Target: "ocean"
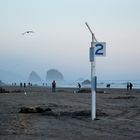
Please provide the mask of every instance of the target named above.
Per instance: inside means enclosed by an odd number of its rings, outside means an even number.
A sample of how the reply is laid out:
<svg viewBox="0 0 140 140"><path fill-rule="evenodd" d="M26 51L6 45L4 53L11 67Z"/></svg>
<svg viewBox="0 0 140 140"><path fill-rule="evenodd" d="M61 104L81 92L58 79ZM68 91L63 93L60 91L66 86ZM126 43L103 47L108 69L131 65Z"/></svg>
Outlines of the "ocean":
<svg viewBox="0 0 140 140"><path fill-rule="evenodd" d="M110 84L110 88L126 88L127 86L127 82L131 82L133 84L133 88L138 89L140 88L140 80L98 80L97 83L97 88L106 88L106 85L109 84ZM71 81L66 81L62 83L57 83L57 86L62 87L78 87L78 83L79 83L83 86L81 87L88 87L92 86L90 84L86 85L82 85L82 82L80 81L73 82Z"/></svg>

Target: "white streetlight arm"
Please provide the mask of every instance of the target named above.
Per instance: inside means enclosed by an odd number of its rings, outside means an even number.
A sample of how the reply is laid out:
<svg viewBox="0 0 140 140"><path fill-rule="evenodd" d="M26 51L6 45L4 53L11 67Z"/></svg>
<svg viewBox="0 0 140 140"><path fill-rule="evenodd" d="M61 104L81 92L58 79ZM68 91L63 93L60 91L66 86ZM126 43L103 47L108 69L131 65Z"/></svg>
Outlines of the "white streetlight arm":
<svg viewBox="0 0 140 140"><path fill-rule="evenodd" d="M96 39L94 34L89 26L87 22L85 22L86 25L92 35L92 40L93 42L94 38L97 43L97 39Z"/></svg>

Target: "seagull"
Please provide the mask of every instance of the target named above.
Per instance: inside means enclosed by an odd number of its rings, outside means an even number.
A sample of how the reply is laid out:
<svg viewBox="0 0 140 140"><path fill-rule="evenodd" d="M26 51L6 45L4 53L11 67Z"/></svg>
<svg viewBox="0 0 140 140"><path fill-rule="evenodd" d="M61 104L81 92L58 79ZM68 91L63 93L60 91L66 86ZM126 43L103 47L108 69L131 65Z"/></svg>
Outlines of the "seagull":
<svg viewBox="0 0 140 140"><path fill-rule="evenodd" d="M36 33L32 31L27 31L23 33L22 34L22 35L26 34L27 32L27 34L32 33Z"/></svg>

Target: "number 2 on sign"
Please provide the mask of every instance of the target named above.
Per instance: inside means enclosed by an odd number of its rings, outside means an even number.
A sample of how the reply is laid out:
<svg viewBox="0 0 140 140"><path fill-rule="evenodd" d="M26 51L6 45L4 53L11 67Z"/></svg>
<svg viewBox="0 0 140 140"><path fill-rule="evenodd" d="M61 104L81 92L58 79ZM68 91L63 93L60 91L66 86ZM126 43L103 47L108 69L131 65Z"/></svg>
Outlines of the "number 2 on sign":
<svg viewBox="0 0 140 140"><path fill-rule="evenodd" d="M95 55L103 55L103 50L102 52L103 48L103 45L101 44L96 44L95 46L96 48Z"/></svg>

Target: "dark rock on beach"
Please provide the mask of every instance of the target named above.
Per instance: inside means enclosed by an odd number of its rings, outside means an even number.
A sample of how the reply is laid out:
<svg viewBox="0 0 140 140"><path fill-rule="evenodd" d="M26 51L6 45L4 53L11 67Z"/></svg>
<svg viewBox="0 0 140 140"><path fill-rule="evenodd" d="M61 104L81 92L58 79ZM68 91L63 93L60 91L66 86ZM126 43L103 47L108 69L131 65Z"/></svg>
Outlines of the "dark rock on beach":
<svg viewBox="0 0 140 140"><path fill-rule="evenodd" d="M51 109L49 108L44 109L40 107L22 107L19 112L20 113L42 113L47 111L51 111Z"/></svg>
<svg viewBox="0 0 140 140"><path fill-rule="evenodd" d="M80 93L91 93L91 89L81 89L76 92Z"/></svg>
<svg viewBox="0 0 140 140"><path fill-rule="evenodd" d="M0 93L8 93L10 92L4 89L5 88L0 87Z"/></svg>
<svg viewBox="0 0 140 140"><path fill-rule="evenodd" d="M118 96L116 97L112 98L114 99L135 99L137 97L133 96Z"/></svg>

